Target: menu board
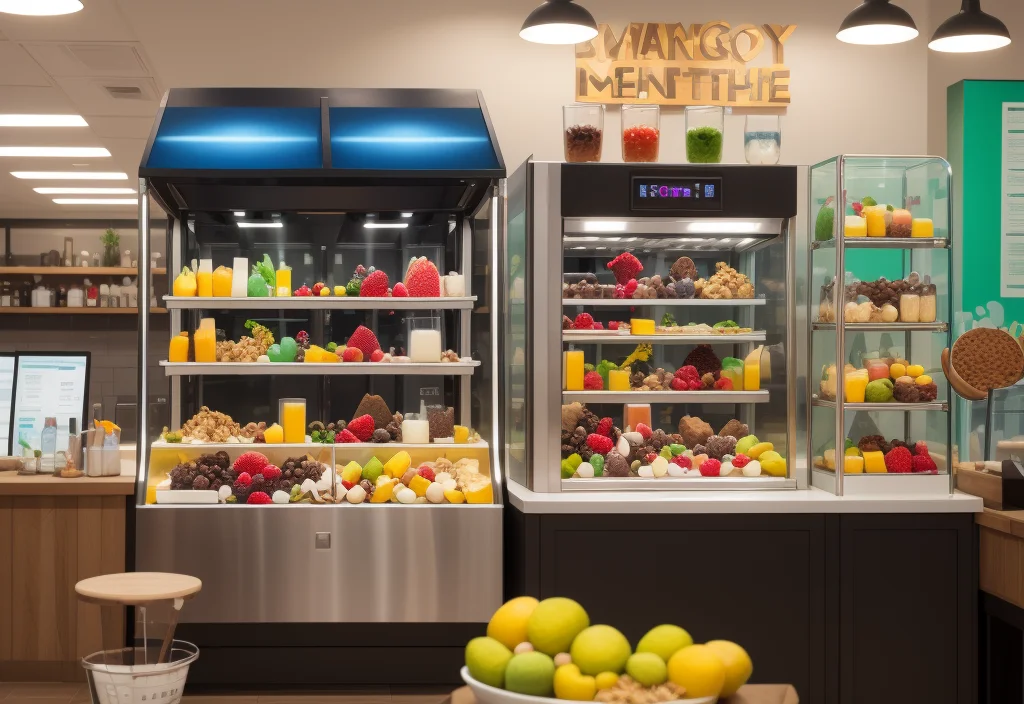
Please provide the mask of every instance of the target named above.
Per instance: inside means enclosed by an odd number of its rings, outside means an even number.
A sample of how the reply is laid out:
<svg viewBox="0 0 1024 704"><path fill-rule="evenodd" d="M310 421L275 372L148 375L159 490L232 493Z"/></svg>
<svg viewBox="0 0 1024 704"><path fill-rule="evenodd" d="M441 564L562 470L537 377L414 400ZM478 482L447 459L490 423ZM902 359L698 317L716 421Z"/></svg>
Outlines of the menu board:
<svg viewBox="0 0 1024 704"><path fill-rule="evenodd" d="M38 354L20 353L17 357L15 374L16 384L14 392L15 400L10 422L12 450L16 449L22 438L34 449L40 449L42 431L46 417L55 417L57 421L57 438L56 451L67 450L70 418L77 418L77 429L82 430L86 411L88 387L89 353Z"/></svg>
<svg viewBox="0 0 1024 704"><path fill-rule="evenodd" d="M7 454L12 454L12 449L10 445L10 425L12 410L15 364L15 357L12 353L8 355L0 355L0 453Z"/></svg>

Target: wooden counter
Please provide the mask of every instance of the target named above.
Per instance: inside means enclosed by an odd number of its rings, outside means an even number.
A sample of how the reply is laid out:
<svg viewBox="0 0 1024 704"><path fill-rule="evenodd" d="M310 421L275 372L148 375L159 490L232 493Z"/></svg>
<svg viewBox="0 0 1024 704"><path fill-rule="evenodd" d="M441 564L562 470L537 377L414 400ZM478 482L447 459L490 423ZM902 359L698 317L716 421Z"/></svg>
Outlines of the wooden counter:
<svg viewBox="0 0 1024 704"><path fill-rule="evenodd" d="M979 583L980 589L1024 609L1024 510L1002 511L987 508L975 517L979 527Z"/></svg>
<svg viewBox="0 0 1024 704"><path fill-rule="evenodd" d="M135 485L133 476L63 479L45 475L18 476L13 472L0 472L0 681L79 681L85 678L78 659L102 648L99 607L78 602L73 587L80 579L125 570L125 516ZM123 630L122 617L116 627Z"/></svg>

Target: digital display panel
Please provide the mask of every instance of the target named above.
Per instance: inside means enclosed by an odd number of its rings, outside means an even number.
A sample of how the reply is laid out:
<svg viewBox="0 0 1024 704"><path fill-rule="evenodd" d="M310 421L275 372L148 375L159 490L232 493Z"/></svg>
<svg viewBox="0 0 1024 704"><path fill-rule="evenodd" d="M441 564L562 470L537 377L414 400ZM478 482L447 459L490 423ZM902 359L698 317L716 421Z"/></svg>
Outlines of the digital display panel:
<svg viewBox="0 0 1024 704"><path fill-rule="evenodd" d="M677 210L684 211L691 210L710 211L722 209L722 179L718 177L696 178L668 178L653 176L634 176L631 181L631 210Z"/></svg>

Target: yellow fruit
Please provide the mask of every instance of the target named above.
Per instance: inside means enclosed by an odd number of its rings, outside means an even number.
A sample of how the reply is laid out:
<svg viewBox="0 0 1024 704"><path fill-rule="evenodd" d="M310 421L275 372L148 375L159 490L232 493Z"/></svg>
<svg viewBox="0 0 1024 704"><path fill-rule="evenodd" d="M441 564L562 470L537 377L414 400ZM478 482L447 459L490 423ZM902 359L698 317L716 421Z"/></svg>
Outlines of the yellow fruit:
<svg viewBox="0 0 1024 704"><path fill-rule="evenodd" d="M864 469L864 458L860 456L847 455L844 462L844 471L849 474L859 473L863 473Z"/></svg>
<svg viewBox="0 0 1024 704"><path fill-rule="evenodd" d="M581 674L579 667L574 664L568 664L557 668L554 677L554 692L556 698L565 700L582 701L592 701L597 691L596 681L594 677Z"/></svg>
<svg viewBox="0 0 1024 704"><path fill-rule="evenodd" d="M362 467L356 461L350 461L344 468L342 471L342 480L353 484L357 484L360 482L362 473Z"/></svg>
<svg viewBox="0 0 1024 704"><path fill-rule="evenodd" d="M717 653L706 645L693 645L674 654L668 663L668 677L671 682L686 689L686 698L718 697L726 684L726 666Z"/></svg>
<svg viewBox="0 0 1024 704"><path fill-rule="evenodd" d="M512 651L521 643L527 641L527 623L531 615L538 605L538 600L532 597L525 596L512 599L498 608L492 616L487 627L487 636L500 642Z"/></svg>
<svg viewBox="0 0 1024 704"><path fill-rule="evenodd" d="M636 649L637 654L647 652L656 654L666 663L676 651L693 644L693 639L687 631L677 626L665 624L654 627L643 636L638 643Z"/></svg>
<svg viewBox="0 0 1024 704"><path fill-rule="evenodd" d="M516 693L542 697L550 697L553 693L553 683L555 672L555 667L551 657L543 653L537 652L528 652L514 655L508 663L505 673L505 689Z"/></svg>
<svg viewBox="0 0 1024 704"><path fill-rule="evenodd" d="M771 442L760 442L749 448L744 454L745 454L752 459L758 459L763 452L771 451L775 448Z"/></svg>
<svg viewBox="0 0 1024 704"><path fill-rule="evenodd" d="M646 687L651 687L663 684L667 679L667 669L665 661L654 653L646 652L633 654L628 660L626 666L627 673L638 683Z"/></svg>
<svg viewBox="0 0 1024 704"><path fill-rule="evenodd" d="M452 504L461 504L465 502L465 495L460 491L456 489L444 490L444 497Z"/></svg>
<svg viewBox="0 0 1024 704"><path fill-rule="evenodd" d="M915 378L915 382L919 385L924 385L932 383L933 380L932 377L926 374L921 374Z"/></svg>
<svg viewBox="0 0 1024 704"><path fill-rule="evenodd" d="M752 674L753 666L750 656L743 648L734 642L722 640L709 641L706 646L714 651L722 660L725 666L726 672L725 684L719 697L728 697L734 694L745 684Z"/></svg>
<svg viewBox="0 0 1024 704"><path fill-rule="evenodd" d="M330 296L331 292L329 288L325 285L320 291L318 295L321 297L325 297Z"/></svg>
<svg viewBox="0 0 1024 704"><path fill-rule="evenodd" d="M411 458L408 452L402 450L397 453L384 464L384 472L390 477L397 478L401 478L404 473L408 470L411 465Z"/></svg>
<svg viewBox="0 0 1024 704"><path fill-rule="evenodd" d="M900 363L893 363L889 369L889 374L892 379L896 379L902 376L907 375L907 368L904 364Z"/></svg>
<svg viewBox="0 0 1024 704"><path fill-rule="evenodd" d="M464 444L468 442L469 434L469 428L465 426L454 425L454 442L458 444Z"/></svg>
<svg viewBox="0 0 1024 704"><path fill-rule="evenodd" d="M374 491L370 501L372 503L386 503L392 499L394 492L394 484L391 478L381 475L377 480Z"/></svg>
<svg viewBox="0 0 1024 704"><path fill-rule="evenodd" d="M906 375L916 378L925 373L922 365L909 365L906 369Z"/></svg>
<svg viewBox="0 0 1024 704"><path fill-rule="evenodd" d="M528 639L538 651L553 656L563 652L568 652L576 636L590 625L589 617L584 609L575 601L562 597L551 597L540 602L528 621L527 628Z"/></svg>
<svg viewBox="0 0 1024 704"><path fill-rule="evenodd" d="M506 668L513 656L511 651L499 642L493 639L484 637L478 637L471 640L467 645L465 651L465 660L467 668L472 678L489 686L500 688L504 686Z"/></svg>
<svg viewBox="0 0 1024 704"><path fill-rule="evenodd" d="M333 292L335 296L346 296L347 294L345 287L341 285L336 285Z"/></svg>
<svg viewBox="0 0 1024 704"><path fill-rule="evenodd" d="M858 457L861 456L861 452L859 448L854 446L846 448L845 453L846 456L854 456Z"/></svg>
<svg viewBox="0 0 1024 704"><path fill-rule="evenodd" d="M465 492L465 496L467 503L474 504L489 504L493 503L493 489L491 483L475 489L471 489Z"/></svg>
<svg viewBox="0 0 1024 704"><path fill-rule="evenodd" d="M593 625L580 632L572 642L570 652L573 663L579 666L581 672L588 675L595 675L607 671L622 673L631 654L630 644L623 634L613 627L606 625Z"/></svg>
<svg viewBox="0 0 1024 704"><path fill-rule="evenodd" d="M269 444L276 444L283 443L283 427L276 423L265 429L264 434L265 442Z"/></svg>
<svg viewBox="0 0 1024 704"><path fill-rule="evenodd" d="M762 468L768 475L779 477L786 475L786 461L779 453L772 451L767 451L762 453L759 460Z"/></svg>
<svg viewBox="0 0 1024 704"><path fill-rule="evenodd" d="M425 496L427 488L429 488L431 482L423 476L417 474L410 482L409 487L411 489L416 493L417 497L421 497Z"/></svg>
<svg viewBox="0 0 1024 704"><path fill-rule="evenodd" d="M604 672L597 675L595 679L597 688L598 690L609 689L617 683L620 676L616 673L612 672Z"/></svg>
<svg viewBox="0 0 1024 704"><path fill-rule="evenodd" d="M309 349L305 351L304 361L306 362L317 363L327 361L325 356L328 354L326 350L316 345L311 345Z"/></svg>

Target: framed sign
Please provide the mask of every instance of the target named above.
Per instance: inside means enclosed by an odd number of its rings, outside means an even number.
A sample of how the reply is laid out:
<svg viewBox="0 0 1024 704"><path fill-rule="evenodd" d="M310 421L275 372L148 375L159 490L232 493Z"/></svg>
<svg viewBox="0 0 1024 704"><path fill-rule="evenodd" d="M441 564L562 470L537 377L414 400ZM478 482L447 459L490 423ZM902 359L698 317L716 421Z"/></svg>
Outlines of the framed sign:
<svg viewBox="0 0 1024 704"><path fill-rule="evenodd" d="M597 38L576 46L575 79L576 101L587 103L651 103L665 105L716 105L741 107L784 108L790 103L790 72L784 61L784 46L798 26L791 24L743 24L733 27L723 20L703 24L631 23L619 32L605 24L599 25ZM755 66L749 65L770 48L772 63L765 65L764 58Z"/></svg>

